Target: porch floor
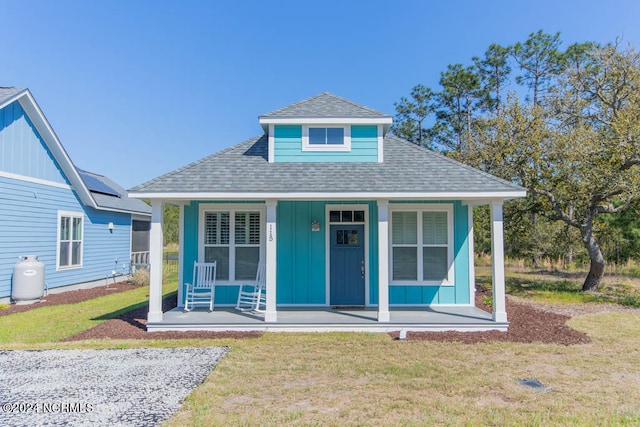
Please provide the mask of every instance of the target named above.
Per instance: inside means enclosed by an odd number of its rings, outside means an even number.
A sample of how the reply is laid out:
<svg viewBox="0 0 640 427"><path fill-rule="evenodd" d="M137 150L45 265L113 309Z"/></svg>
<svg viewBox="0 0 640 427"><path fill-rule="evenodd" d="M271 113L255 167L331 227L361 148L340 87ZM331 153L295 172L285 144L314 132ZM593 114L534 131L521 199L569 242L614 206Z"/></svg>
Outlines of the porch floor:
<svg viewBox="0 0 640 427"><path fill-rule="evenodd" d="M466 331L507 330L508 322L494 322L490 314L478 308L469 306L458 307L390 308L390 322L377 322L377 308L363 309L299 308L277 308L277 322L265 322L263 313L238 311L230 307L220 307L209 313L205 306L186 313L180 308L175 308L163 314L163 320L159 322L151 322L147 324L147 331L260 331L283 332L329 332L333 331L356 332L390 332L402 330L411 331Z"/></svg>

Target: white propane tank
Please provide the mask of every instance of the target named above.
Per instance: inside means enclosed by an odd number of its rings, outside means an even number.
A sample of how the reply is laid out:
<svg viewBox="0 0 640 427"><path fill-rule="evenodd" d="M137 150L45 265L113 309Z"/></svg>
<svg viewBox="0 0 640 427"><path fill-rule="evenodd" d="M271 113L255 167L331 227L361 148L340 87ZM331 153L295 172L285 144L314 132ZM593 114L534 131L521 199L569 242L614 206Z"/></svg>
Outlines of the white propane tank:
<svg viewBox="0 0 640 427"><path fill-rule="evenodd" d="M19 301L34 300L42 298L44 294L44 290L45 278L44 279L45 265L34 255L21 256L21 261L17 262L14 267L11 298L17 302Z"/></svg>

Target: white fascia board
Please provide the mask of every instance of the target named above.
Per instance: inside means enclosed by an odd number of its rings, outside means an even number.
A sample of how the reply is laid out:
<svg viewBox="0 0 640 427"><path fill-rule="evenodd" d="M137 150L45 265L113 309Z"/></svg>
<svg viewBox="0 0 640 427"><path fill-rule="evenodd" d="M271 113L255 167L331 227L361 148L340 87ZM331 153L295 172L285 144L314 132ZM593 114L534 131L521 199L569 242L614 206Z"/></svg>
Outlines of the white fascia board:
<svg viewBox="0 0 640 427"><path fill-rule="evenodd" d="M94 209L101 211L112 212L128 214L142 216L147 218L145 219L149 219L151 217L151 213L147 213L141 212L122 209L113 208L101 207L99 206Z"/></svg>
<svg viewBox="0 0 640 427"><path fill-rule="evenodd" d="M392 125L392 120L391 116L386 118L259 118L259 124L297 124L301 125L306 124L344 124L346 125L351 124L355 125L362 124L385 124Z"/></svg>
<svg viewBox="0 0 640 427"><path fill-rule="evenodd" d="M422 193L408 192L399 192L395 193L373 192L368 193L356 192L334 193L336 192L318 193L303 192L297 193L286 192L282 193L217 193L213 192L191 193L160 193L130 192L128 197L140 199L205 200L212 199L235 200L254 200L261 201L266 199L287 200L367 200L378 199L401 200L469 200L480 201L503 200L524 197L527 192L514 190L501 192L426 192Z"/></svg>
<svg viewBox="0 0 640 427"><path fill-rule="evenodd" d="M29 89L23 89L23 90L6 99L2 102L0 104L0 109L2 109L10 104L14 102L24 95L28 90Z"/></svg>
<svg viewBox="0 0 640 427"><path fill-rule="evenodd" d="M38 131L38 132L62 169L65 175L70 182L72 187L85 205L99 210L99 208L96 203L67 153L45 116L28 89L21 93L21 95L18 99L20 104Z"/></svg>

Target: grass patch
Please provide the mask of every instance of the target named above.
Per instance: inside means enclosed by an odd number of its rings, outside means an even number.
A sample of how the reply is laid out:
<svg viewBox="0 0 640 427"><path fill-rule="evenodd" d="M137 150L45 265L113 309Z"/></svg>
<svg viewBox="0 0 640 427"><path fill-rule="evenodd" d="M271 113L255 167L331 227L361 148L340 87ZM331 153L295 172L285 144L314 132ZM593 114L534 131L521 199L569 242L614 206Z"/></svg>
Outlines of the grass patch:
<svg viewBox="0 0 640 427"><path fill-rule="evenodd" d="M582 281L587 273L575 272L555 272L543 270L537 271L528 270L522 271L512 271L506 271L505 285L507 294L526 298L545 303L554 304L610 303L634 307L640 307L640 285L632 281L620 279L615 280L607 279L601 284L599 292L582 292ZM477 268L476 282L486 288L491 289L491 270L484 266Z"/></svg>
<svg viewBox="0 0 640 427"><path fill-rule="evenodd" d="M71 336L97 325L105 321L142 306L148 302L149 287L140 287L127 291L108 295L74 304L46 306L27 311L0 317L0 345L17 344L30 344L54 342L66 337ZM163 293L167 295L177 290L177 280L169 280L163 286Z"/></svg>
<svg viewBox="0 0 640 427"><path fill-rule="evenodd" d="M640 425L640 317L628 314L602 313L575 317L568 322L570 326L588 334L593 342L569 347L538 343L492 342L472 345L423 341L395 341L385 334L327 333L306 334L266 333L262 338L247 340L219 339L159 340L93 340L61 343L52 341L79 332L147 301L148 288L141 288L69 306L58 306L60 311L49 311L44 307L0 318L0 341L5 349L61 349L202 346L229 346L231 350L202 385L189 396L180 411L168 421L167 425L561 425ZM531 298L549 292L569 295L580 294L572 281L550 280L550 284L538 283L534 287L513 281L514 291L530 292ZM516 383L522 378L535 378L551 389L547 393L535 392ZM164 289L165 293L175 291L176 281L171 281Z"/></svg>
<svg viewBox="0 0 640 427"><path fill-rule="evenodd" d="M267 333L261 339L232 342L230 351L205 383L188 398L184 407L170 420L169 425L279 425L284 424L327 425L633 425L640 421L640 373L637 344L640 338L640 322L637 317L621 314L601 314L576 321L575 327L593 335L593 344L568 347L547 344L493 343L470 345L438 342L394 341L384 334L342 334L338 333L292 334ZM547 393L535 392L516 383L521 378L535 378L552 389ZM616 323L617 333L601 326Z"/></svg>

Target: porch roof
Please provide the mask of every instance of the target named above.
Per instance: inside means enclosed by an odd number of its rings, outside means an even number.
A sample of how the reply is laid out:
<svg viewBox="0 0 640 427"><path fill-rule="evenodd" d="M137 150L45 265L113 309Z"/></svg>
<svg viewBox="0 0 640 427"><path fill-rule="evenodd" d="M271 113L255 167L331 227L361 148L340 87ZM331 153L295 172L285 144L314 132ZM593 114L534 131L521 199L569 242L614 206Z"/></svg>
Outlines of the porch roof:
<svg viewBox="0 0 640 427"><path fill-rule="evenodd" d="M310 163L282 162L269 163L267 155L268 149L268 139L265 134L248 140L130 189L131 197L155 199L241 198L277 198L285 195L291 198L297 196L311 198L315 195L342 197L352 197L355 193L363 197L397 198L419 196L426 198L508 198L524 196L526 189L389 134L384 139L384 163L346 162L314 162Z"/></svg>

